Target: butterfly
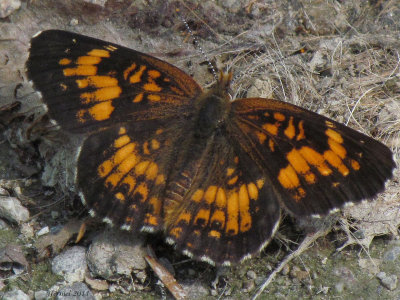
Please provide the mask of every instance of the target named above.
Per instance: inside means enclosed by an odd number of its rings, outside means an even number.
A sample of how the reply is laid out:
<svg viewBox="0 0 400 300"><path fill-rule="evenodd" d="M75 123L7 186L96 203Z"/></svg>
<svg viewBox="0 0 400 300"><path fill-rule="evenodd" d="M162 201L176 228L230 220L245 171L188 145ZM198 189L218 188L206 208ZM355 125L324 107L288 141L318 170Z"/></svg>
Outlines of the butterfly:
<svg viewBox="0 0 400 300"><path fill-rule="evenodd" d="M282 208L296 218L326 214L348 203L354 203L373 196L382 191L395 166L391 151L383 144L344 125L292 104L270 99L250 98L231 100L228 92L232 74L221 74L216 84L206 92L186 73L168 63L146 54L108 42L66 31L50 30L41 32L32 38L27 66L28 77L40 92L52 118L67 132L86 135L77 160L77 184L82 199L92 214L117 227L134 232L163 232L167 241L183 253L195 259L218 265L228 265L239 262L258 253L268 244L278 227Z"/></svg>

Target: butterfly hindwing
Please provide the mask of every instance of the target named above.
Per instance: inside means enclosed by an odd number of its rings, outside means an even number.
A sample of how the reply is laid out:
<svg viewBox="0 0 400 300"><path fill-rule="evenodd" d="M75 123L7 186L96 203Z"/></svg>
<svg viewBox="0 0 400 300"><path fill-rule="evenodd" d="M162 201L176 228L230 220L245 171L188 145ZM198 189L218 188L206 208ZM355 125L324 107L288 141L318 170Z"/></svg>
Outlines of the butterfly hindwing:
<svg viewBox="0 0 400 300"><path fill-rule="evenodd" d="M76 132L89 132L118 123L150 119L167 118L186 111L186 107L192 105L193 100L202 90L193 79L181 70L167 63L145 54L111 43L69 32L57 30L43 31L31 40L30 56L27 63L28 75L35 85L41 92L49 110L50 115L65 129Z"/></svg>
<svg viewBox="0 0 400 300"><path fill-rule="evenodd" d="M395 166L391 152L386 146L375 140L348 127L317 114L293 105L275 100L253 98L255 99L238 99L232 103L235 118L233 130L242 133L237 135L237 142L245 149L251 153L252 159L262 166L281 198L284 205L292 214L300 216L328 213L332 209L341 207L348 202L357 202L363 199L371 197L383 190L385 181L391 177L392 171Z"/></svg>
<svg viewBox="0 0 400 300"><path fill-rule="evenodd" d="M256 253L270 240L277 227L280 215L279 203L271 185L267 184L262 171L250 158L247 154L230 142L226 132L222 130L209 138L205 143L198 141L192 144L194 150L191 154L191 158L175 165L178 171L171 176L167 188L167 196L165 212L165 224L168 241L176 245L176 248L188 255L209 262L219 264L228 264L234 261L239 261Z"/></svg>

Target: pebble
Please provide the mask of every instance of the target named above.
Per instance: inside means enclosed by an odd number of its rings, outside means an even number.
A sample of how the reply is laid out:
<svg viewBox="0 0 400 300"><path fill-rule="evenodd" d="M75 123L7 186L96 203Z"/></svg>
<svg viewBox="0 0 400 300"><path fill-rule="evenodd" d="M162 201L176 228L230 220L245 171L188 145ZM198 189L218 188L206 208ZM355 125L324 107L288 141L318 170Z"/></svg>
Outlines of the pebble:
<svg viewBox="0 0 400 300"><path fill-rule="evenodd" d="M0 196L0 217L2 217L12 222L18 223L22 223L28 221L29 217L29 212L21 203L18 199L14 197L4 196Z"/></svg>
<svg viewBox="0 0 400 300"><path fill-rule="evenodd" d="M247 273L247 278L250 279L256 279L257 277L256 271L255 273L253 270L249 270Z"/></svg>
<svg viewBox="0 0 400 300"><path fill-rule="evenodd" d="M14 290L4 293L4 294L1 299L4 300L30 300L30 297L22 291L20 290Z"/></svg>
<svg viewBox="0 0 400 300"><path fill-rule="evenodd" d="M88 270L86 259L86 248L79 246L74 246L62 253L53 258L52 265L52 272L55 274L62 275L66 281L70 283L83 281Z"/></svg>
<svg viewBox="0 0 400 300"><path fill-rule="evenodd" d="M21 1L17 0L1 0L0 5L0 18L4 18L10 15L15 11L19 9L21 5Z"/></svg>
<svg viewBox="0 0 400 300"><path fill-rule="evenodd" d="M87 256L88 265L93 277L101 277L105 279L110 279L115 278L116 275L122 275L131 276L132 271L142 270L146 269L147 264L144 258L147 254L146 250L143 246L143 241L137 237L132 237L131 234L119 231L116 235L115 230L111 229L101 233L96 237L94 239L88 251Z"/></svg>
<svg viewBox="0 0 400 300"><path fill-rule="evenodd" d="M380 281L383 286L388 289L392 291L396 289L398 281L398 279L396 275L389 275L389 276L384 272L379 272L377 275L377 277Z"/></svg>

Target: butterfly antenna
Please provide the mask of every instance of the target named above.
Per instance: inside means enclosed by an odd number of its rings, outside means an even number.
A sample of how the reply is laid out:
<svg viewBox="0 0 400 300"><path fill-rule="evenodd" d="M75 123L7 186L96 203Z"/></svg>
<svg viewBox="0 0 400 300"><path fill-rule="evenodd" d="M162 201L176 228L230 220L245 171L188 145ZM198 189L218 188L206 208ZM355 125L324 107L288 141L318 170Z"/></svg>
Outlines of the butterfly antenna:
<svg viewBox="0 0 400 300"><path fill-rule="evenodd" d="M180 10L178 7L176 10L178 16L185 26L185 27L187 31L193 39L194 43L194 44L198 49L202 55L203 57L207 62L209 68L213 74L215 80L218 80L218 76L216 71L212 64L211 64L210 60L204 51L195 35L194 34L185 18L180 14Z"/></svg>

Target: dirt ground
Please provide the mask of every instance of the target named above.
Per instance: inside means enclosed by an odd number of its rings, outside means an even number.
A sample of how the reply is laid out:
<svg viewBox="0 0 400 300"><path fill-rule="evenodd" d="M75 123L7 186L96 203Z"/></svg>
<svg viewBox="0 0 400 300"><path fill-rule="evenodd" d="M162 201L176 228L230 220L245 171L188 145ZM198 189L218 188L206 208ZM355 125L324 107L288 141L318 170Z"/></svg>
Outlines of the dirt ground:
<svg viewBox="0 0 400 300"><path fill-rule="evenodd" d="M400 134L400 5L399 1L300 1L296 0L152 1L105 0L93 1L32 0L22 2L20 8L0 20L0 188L9 196L17 197L30 212L30 218L24 225L6 221L6 229L0 229L0 249L11 242L20 245L27 260L26 271L17 276L0 267L1 293L17 288L30 295L39 290L47 290L63 280L52 274L50 265L54 255L74 245L74 238L61 243L60 248L40 248L45 252L38 253L38 231L47 226L51 229L63 227L71 220L87 220L88 212L80 202L74 183L74 157L83 137L70 136L54 127L28 81L25 68L31 36L39 31L49 29L62 29L84 34L119 44L163 59L187 72L205 89L216 80L211 69L232 71L234 75L231 87L233 98L254 97L273 98L295 104L331 118L379 140L392 149L396 161L399 165ZM400 259L388 259L388 255L400 247L398 242L399 172L395 170L393 179L387 184L386 190L375 199L354 207L347 207L343 212L316 224L284 216L278 233L269 246L257 257L230 268L217 268L187 259L164 244L161 239L147 238L157 254L165 256L175 271L175 279L183 285L192 299L248 299L287 255L296 249L305 237L329 224L330 231L314 243L309 249L286 265L258 299L400 299L400 291L397 282L400 271ZM154 299L171 297L148 267L145 280L120 276L112 281L115 288L102 291L91 288L97 299ZM88 233L78 245L89 247L94 233L106 227L89 224ZM382 273L394 275L395 284L389 287L382 278ZM136 287L127 294L127 285ZM69 237L76 236L76 227Z"/></svg>

